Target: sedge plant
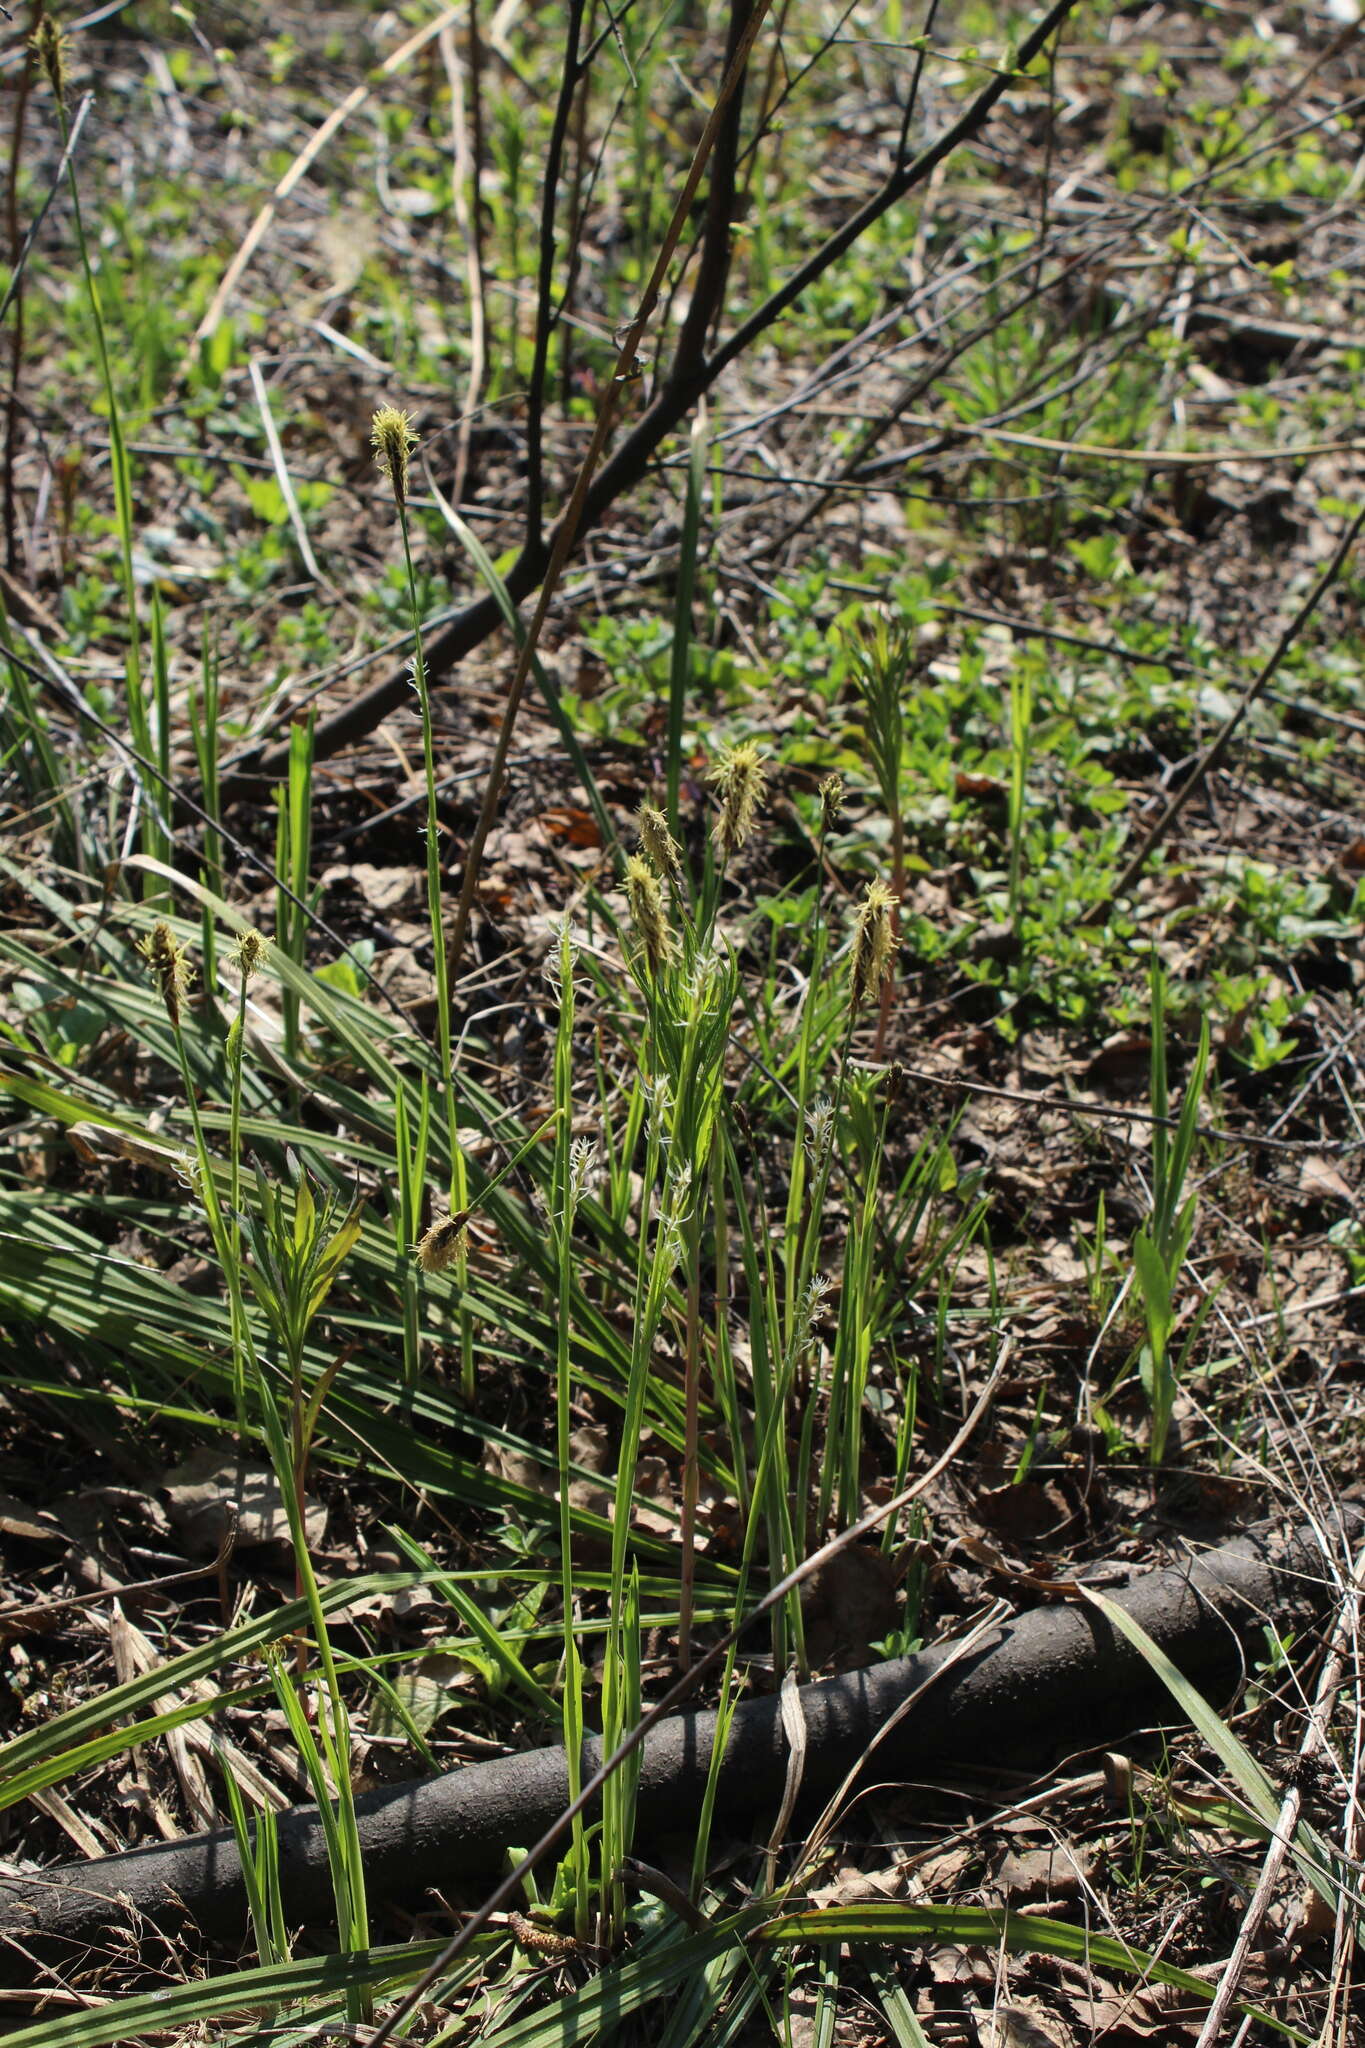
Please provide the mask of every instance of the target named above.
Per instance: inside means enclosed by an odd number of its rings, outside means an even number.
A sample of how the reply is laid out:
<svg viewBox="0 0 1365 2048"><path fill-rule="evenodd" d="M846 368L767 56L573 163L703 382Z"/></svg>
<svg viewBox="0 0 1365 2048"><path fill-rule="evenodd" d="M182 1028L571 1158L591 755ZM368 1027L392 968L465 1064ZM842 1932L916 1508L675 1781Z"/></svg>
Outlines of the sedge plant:
<svg viewBox="0 0 1365 2048"><path fill-rule="evenodd" d="M1172 1340L1177 1319L1177 1289L1194 1226L1197 1198L1185 1190L1194 1151L1210 1048L1208 1017L1202 1017L1199 1045L1174 1127L1170 1115L1167 1059L1165 974L1154 960L1151 971L1151 1105L1152 1111L1151 1212L1133 1239L1134 1264L1144 1307L1147 1333L1140 1360L1141 1380L1149 1403L1149 1459L1154 1466L1164 1460L1182 1367L1214 1296L1207 1294L1177 1362L1172 1354Z"/></svg>
<svg viewBox="0 0 1365 2048"><path fill-rule="evenodd" d="M167 920L156 920L142 948L170 1026L193 1133L196 1185L232 1307L231 1328L244 1353L233 1380L249 1379L257 1393L260 1418L288 1520L300 1593L306 1603L323 1679L316 1703L316 1745L310 1740L306 1759L319 1758L315 1780L343 1949L369 1948L365 1878L350 1771L350 1725L307 1536L303 1500L308 1445L332 1372L310 1390L305 1386L304 1353L307 1334L360 1230L359 1210L355 1206L335 1228L331 1197L318 1204L302 1168L295 1167L292 1204L258 1172L259 1214L241 1223L226 1212L207 1139L185 1041L185 1008L192 975L183 947ZM289 1431L281 1421L274 1385L258 1349L243 1291L248 1283L256 1296L290 1387ZM234 1098L240 1099L241 1022L248 971L244 965L238 1014L230 1028L229 1073L235 1073ZM360 1987L347 1996L354 2019L368 2017L369 1989ZM228 1193L236 1195L241 1187L234 1148Z"/></svg>

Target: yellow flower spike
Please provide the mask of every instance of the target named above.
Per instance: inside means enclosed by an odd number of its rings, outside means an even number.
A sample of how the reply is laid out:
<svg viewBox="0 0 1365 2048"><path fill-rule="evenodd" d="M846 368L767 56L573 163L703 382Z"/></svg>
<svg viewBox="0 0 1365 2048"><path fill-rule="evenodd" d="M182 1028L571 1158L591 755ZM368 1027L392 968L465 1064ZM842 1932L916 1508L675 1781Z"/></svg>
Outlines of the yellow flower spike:
<svg viewBox="0 0 1365 2048"><path fill-rule="evenodd" d="M676 884L680 884L682 879L681 848L671 834L664 812L649 803L642 803L637 814L640 842L649 860L658 874L667 877Z"/></svg>
<svg viewBox="0 0 1365 2048"><path fill-rule="evenodd" d="M721 795L721 810L713 831L714 844L722 860L726 861L745 843L752 830L757 809L765 793L766 776L761 748L751 739L725 749L711 777Z"/></svg>
<svg viewBox="0 0 1365 2048"><path fill-rule="evenodd" d="M656 978L672 961L676 948L676 942L666 920L662 887L657 875L646 860L637 855L629 855L626 860L625 891L632 920L638 933L651 974Z"/></svg>
<svg viewBox="0 0 1365 2048"><path fill-rule="evenodd" d="M425 1233L416 1248L417 1261L425 1273L440 1274L453 1265L468 1245L467 1226L471 1210L464 1209L437 1220Z"/></svg>
<svg viewBox="0 0 1365 2048"><path fill-rule="evenodd" d="M234 951L232 963L244 983L250 980L264 962L267 950L267 941L253 929L242 934Z"/></svg>
<svg viewBox="0 0 1365 2048"><path fill-rule="evenodd" d="M167 922L158 921L149 935L139 943L139 949L146 959L173 1028L179 1029L181 1021L181 1007L190 987L192 975L183 949Z"/></svg>
<svg viewBox="0 0 1365 2048"><path fill-rule="evenodd" d="M30 46L42 66L59 107L66 106L67 72L69 41L50 15L44 15L30 40Z"/></svg>
<svg viewBox="0 0 1365 2048"><path fill-rule="evenodd" d="M410 451L417 441L408 412L386 405L375 412L372 419L371 441L377 463L391 484L397 506L401 509L407 505Z"/></svg>
<svg viewBox="0 0 1365 2048"><path fill-rule="evenodd" d="M891 971L893 953L892 916L898 901L885 883L878 880L870 884L855 923L850 966L852 1002L856 1012L867 999L876 997Z"/></svg>

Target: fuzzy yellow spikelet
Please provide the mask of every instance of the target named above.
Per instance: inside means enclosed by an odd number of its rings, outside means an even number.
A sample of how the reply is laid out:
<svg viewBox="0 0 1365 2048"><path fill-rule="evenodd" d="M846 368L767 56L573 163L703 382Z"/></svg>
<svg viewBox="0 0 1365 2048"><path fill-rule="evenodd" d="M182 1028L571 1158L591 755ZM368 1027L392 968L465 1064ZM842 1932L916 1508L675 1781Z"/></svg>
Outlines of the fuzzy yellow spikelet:
<svg viewBox="0 0 1365 2048"><path fill-rule="evenodd" d="M371 440L377 464L391 484L396 503L400 509L406 505L408 496L410 450L417 442L409 414L391 406L383 406L373 414Z"/></svg>
<svg viewBox="0 0 1365 2048"><path fill-rule="evenodd" d="M876 997L891 971L893 954L892 916L898 901L885 883L879 880L870 884L855 923L850 966L852 1002L856 1011L868 999Z"/></svg>
<svg viewBox="0 0 1365 2048"><path fill-rule="evenodd" d="M182 1004L191 984L192 974L183 948L167 922L158 921L149 935L138 946L147 962L173 1028L180 1029Z"/></svg>
<svg viewBox="0 0 1365 2048"><path fill-rule="evenodd" d="M666 919L662 886L657 875L647 860L637 855L629 855L626 862L625 890L630 913L652 976L656 977L674 960L676 941Z"/></svg>
<svg viewBox="0 0 1365 2048"><path fill-rule="evenodd" d="M714 845L722 861L726 861L743 846L752 831L757 811L765 793L766 777L761 748L751 739L725 749L711 777L720 792L721 808L713 832Z"/></svg>

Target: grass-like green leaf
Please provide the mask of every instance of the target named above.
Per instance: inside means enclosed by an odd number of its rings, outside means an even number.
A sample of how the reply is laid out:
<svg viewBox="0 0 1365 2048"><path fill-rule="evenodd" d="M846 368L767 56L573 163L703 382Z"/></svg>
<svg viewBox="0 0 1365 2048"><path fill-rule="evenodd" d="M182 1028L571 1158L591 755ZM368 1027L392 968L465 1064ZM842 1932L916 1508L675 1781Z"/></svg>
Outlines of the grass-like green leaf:
<svg viewBox="0 0 1365 2048"><path fill-rule="evenodd" d="M1016 1953L1048 1954L1087 1967L1116 1971L1179 1990L1208 2003L1214 1988L1206 1981L1116 1937L1099 1934L1086 1927L1044 1916L1035 1917L1008 1910L961 1906L918 1906L888 1902L791 1913L768 1922L755 1938L765 1943L871 1942L898 1945L948 1942ZM1240 2008L1296 2042L1310 2039L1262 2009L1244 2003Z"/></svg>
<svg viewBox="0 0 1365 2048"><path fill-rule="evenodd" d="M236 1971L165 1988L57 2019L50 2016L6 2036L7 2048L105 2048L146 2038L189 2038L181 2032L241 2013L306 1998L340 2006L347 1993L361 1987L403 1987L433 1962L444 1944L428 1941ZM321 2007L312 2014L314 2026L326 2017Z"/></svg>
<svg viewBox="0 0 1365 2048"><path fill-rule="evenodd" d="M1275 1831L1283 1801L1266 1772L1226 1721L1130 1614L1104 1594L1081 1585L1083 1596L1137 1649L1224 1766L1252 1812L1269 1833ZM1351 1899L1351 1919L1359 1941L1361 1921L1355 1902L1355 1888L1345 1862L1307 1822L1300 1820L1291 1852L1302 1877L1335 1914L1345 1899Z"/></svg>

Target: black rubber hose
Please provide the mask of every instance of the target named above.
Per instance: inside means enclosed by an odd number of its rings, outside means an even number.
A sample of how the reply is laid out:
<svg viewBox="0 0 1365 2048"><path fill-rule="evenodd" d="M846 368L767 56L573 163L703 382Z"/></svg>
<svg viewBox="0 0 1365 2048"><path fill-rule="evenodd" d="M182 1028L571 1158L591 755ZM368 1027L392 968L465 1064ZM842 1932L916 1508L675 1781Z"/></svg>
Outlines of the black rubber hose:
<svg viewBox="0 0 1365 2048"><path fill-rule="evenodd" d="M875 1752L877 1779L922 1775L930 1768L1045 1756L1056 1748L1111 1741L1152 1719L1171 1719L1170 1699L1138 1652L1083 1603L1038 1606L1001 1625L955 1662L949 1644L804 1687L799 1694L808 1735L802 1792L829 1794L860 1759L897 1708L928 1686ZM370 1900L415 1903L426 1889L496 1873L508 1848L535 1840L568 1801L563 1748L545 1748L456 1769L441 1778L365 1793L357 1801ZM1175 1568L1152 1570L1117 1588L1107 1573L1100 1583L1220 1708L1234 1695L1266 1622L1300 1629L1321 1615L1331 1589L1319 1538L1304 1528L1285 1535L1257 1531ZM43 1872L40 1879L0 1879L0 1931L44 1952L106 1942L110 1931L137 1916L167 1926L181 1905L205 1932L231 1936L245 1929L247 1900L232 1832L221 1830ZM637 1844L691 1829L710 1765L715 1715L697 1710L663 1721L643 1744L637 1806ZM731 1832L779 1809L785 1783L788 1749L776 1696L741 1702L733 1716L719 1783L717 1820ZM277 1816L283 1898L287 1923L328 1923L333 1909L324 1841L315 1808L308 1805ZM599 1762L598 1746L589 1743L585 1773Z"/></svg>

